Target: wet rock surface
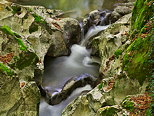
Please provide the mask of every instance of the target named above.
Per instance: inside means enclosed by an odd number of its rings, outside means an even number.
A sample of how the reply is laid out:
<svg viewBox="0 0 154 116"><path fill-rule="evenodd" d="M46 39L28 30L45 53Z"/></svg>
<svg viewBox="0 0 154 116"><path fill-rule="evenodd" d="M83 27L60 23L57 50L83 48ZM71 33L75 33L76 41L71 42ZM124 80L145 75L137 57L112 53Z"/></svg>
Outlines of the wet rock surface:
<svg viewBox="0 0 154 116"><path fill-rule="evenodd" d="M47 102L51 105L55 105L58 104L70 96L70 95L75 89L86 86L87 84L91 86L92 88L95 87L98 82L98 78L92 76L92 75L87 74L83 74L78 77L74 77L69 79L62 88L62 90L55 92L50 93L50 89L48 92L48 90L44 90L47 92L47 96L46 98Z"/></svg>
<svg viewBox="0 0 154 116"><path fill-rule="evenodd" d="M89 28L94 25L100 25L102 26L111 24L115 22L120 18L125 15L131 13L134 5L134 2L130 2L126 3L121 3L117 4L113 11L105 10L101 11L103 10L95 10L89 13L86 19L85 17L83 20L83 26L84 34L86 34Z"/></svg>

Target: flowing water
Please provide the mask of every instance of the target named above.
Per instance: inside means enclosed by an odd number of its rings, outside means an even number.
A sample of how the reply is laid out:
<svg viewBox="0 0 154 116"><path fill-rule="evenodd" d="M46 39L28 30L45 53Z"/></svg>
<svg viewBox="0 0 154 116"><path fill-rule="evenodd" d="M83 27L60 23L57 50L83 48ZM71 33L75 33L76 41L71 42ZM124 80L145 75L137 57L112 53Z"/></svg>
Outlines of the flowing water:
<svg viewBox="0 0 154 116"><path fill-rule="evenodd" d="M56 58L45 62L47 65L45 66L45 70L43 80L43 85L45 89L49 89L47 90L52 94L56 94L56 92L61 91L62 86L72 77L77 76L77 77L81 75L82 74L87 73L92 75L98 77L98 73L99 67L93 64L92 63L92 59L91 61L90 54L91 50L86 49L85 44L88 39L99 32L107 28L109 26L97 26L89 29L89 30L85 37L87 38L83 40L85 42L80 42L84 45L80 45L74 44L71 48L71 52L70 56L65 56ZM61 116L61 113L64 108L76 97L80 95L81 92L87 90L91 90L91 86L90 85L86 85L86 86L81 88L77 88L68 98L59 104L53 106L49 105L42 99L40 106L40 116Z"/></svg>

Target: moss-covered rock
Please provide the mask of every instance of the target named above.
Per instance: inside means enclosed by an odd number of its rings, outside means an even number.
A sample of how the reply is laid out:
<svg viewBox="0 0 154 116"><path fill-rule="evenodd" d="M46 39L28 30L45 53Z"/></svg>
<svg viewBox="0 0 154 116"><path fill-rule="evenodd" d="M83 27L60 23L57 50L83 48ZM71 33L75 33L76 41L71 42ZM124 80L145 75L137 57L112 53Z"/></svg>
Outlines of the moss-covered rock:
<svg viewBox="0 0 154 116"><path fill-rule="evenodd" d="M153 32L154 34L153 26L154 28L153 19L153 14L154 10L153 1L149 0L143 1L145 0L138 1L140 0L137 0L133 11L132 22L131 35L132 43L127 49L124 56L123 61L123 65L124 69L128 74L129 77L133 79L139 79L137 80L141 83L139 84L143 84L144 80L152 75L152 64L153 64L152 60L154 56L152 55L153 53Z"/></svg>
<svg viewBox="0 0 154 116"><path fill-rule="evenodd" d="M107 107L100 108L97 112L96 116L115 116L118 114L116 113L120 111L119 110L118 106L105 106Z"/></svg>
<svg viewBox="0 0 154 116"><path fill-rule="evenodd" d="M150 113L152 109L150 109L151 97L150 98L149 94L138 94L136 95L130 95L125 98L121 103L121 106L128 111L130 115L141 115L152 116Z"/></svg>

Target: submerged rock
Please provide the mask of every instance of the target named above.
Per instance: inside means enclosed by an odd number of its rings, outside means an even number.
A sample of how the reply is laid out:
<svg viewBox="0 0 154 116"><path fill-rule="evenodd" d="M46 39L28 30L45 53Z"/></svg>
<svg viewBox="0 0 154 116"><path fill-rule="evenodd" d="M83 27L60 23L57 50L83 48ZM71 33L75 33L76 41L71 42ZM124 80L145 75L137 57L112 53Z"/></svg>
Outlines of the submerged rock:
<svg viewBox="0 0 154 116"><path fill-rule="evenodd" d="M87 33L89 28L94 25L103 25L101 26L106 25L110 24L109 23L109 22L108 18L111 12L107 10L105 11L97 10L93 10L95 11L90 12L87 17L88 18L84 18L82 24L83 22L83 30L85 35Z"/></svg>
<svg viewBox="0 0 154 116"><path fill-rule="evenodd" d="M58 104L70 96L70 95L74 90L78 88L83 87L88 84L89 85L91 85L91 87L94 87L98 81L98 79L97 78L92 76L88 74L83 74L78 77L74 77L68 80L59 92L51 93L50 95L50 93L46 91L47 93L47 101L50 105L54 105Z"/></svg>

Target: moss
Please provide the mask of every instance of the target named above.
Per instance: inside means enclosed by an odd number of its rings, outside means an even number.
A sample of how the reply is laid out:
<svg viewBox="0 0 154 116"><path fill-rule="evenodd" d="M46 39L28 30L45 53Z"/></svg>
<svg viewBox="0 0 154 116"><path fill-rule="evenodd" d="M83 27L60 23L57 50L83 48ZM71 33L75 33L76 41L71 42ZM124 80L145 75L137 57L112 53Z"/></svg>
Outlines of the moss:
<svg viewBox="0 0 154 116"><path fill-rule="evenodd" d="M123 51L121 49L117 49L114 54L116 57L117 58L118 58L120 54L121 56Z"/></svg>
<svg viewBox="0 0 154 116"><path fill-rule="evenodd" d="M154 16L153 11L154 13L154 5L150 5L154 3L153 2L152 0L145 0L147 1L141 0L137 0L133 11L132 20L132 25L131 32L133 33L131 37L132 40L133 38L133 43L130 45L129 46L125 52L125 54L123 58L123 70L125 70L130 78L132 79L136 79L141 83L139 84L143 84L143 83L146 78L150 78L151 76L150 77L152 70L152 66L154 63L150 60L153 59L153 42L154 34L153 36L154 30L154 24L153 19L152 17Z"/></svg>
<svg viewBox="0 0 154 116"><path fill-rule="evenodd" d="M38 58L35 53L27 51L27 52L22 53L18 56L20 57L16 59L17 61L13 64L11 65L19 69L19 70L23 70L22 69L29 66L33 64L37 64L36 63L38 60Z"/></svg>
<svg viewBox="0 0 154 116"><path fill-rule="evenodd" d="M21 11L21 7L17 6L12 6L12 13L15 14Z"/></svg>
<svg viewBox="0 0 154 116"><path fill-rule="evenodd" d="M43 18L35 13L33 14L32 14L35 20L35 22L45 24L45 22Z"/></svg>
<svg viewBox="0 0 154 116"><path fill-rule="evenodd" d="M98 86L99 91L101 88L102 90L103 84L103 83L100 83Z"/></svg>
<svg viewBox="0 0 154 116"><path fill-rule="evenodd" d="M7 66L2 63L0 63L0 71L6 73L7 75L12 76L14 73L14 71Z"/></svg>
<svg viewBox="0 0 154 116"><path fill-rule="evenodd" d="M126 54L124 55L123 60L124 70L127 71L129 77L133 79L136 79L141 83L139 84L143 84L143 81L148 77L151 75L151 68L153 67L151 67L153 63L148 61L152 60L151 59L152 49L152 37L150 34L148 37L143 39L142 41L142 43L140 38L135 40L131 46L129 47L128 48Z"/></svg>
<svg viewBox="0 0 154 116"><path fill-rule="evenodd" d="M142 40L144 39L138 38L128 47L129 52L130 51L134 50L138 50L143 47L142 46L142 45L144 41Z"/></svg>
<svg viewBox="0 0 154 116"><path fill-rule="evenodd" d="M133 111L134 109L134 103L132 101L128 101L130 100L126 98L124 102L122 102L122 107L130 111Z"/></svg>
<svg viewBox="0 0 154 116"><path fill-rule="evenodd" d="M111 106L106 106L106 107L99 109L100 114L103 116L114 116L116 113L118 109Z"/></svg>
<svg viewBox="0 0 154 116"><path fill-rule="evenodd" d="M153 14L153 7L151 4L149 7L148 3L149 3L153 0L137 0L135 4L135 5L132 16L132 22L131 20L132 24L132 29L131 29L133 33L132 35L135 36L133 35L137 33L141 31L139 30L144 26L146 22Z"/></svg>
<svg viewBox="0 0 154 116"><path fill-rule="evenodd" d="M128 63L129 63L129 59L130 59L128 54L126 53L123 58L123 62L124 68L125 68ZM124 70L125 70L126 69L124 69Z"/></svg>
<svg viewBox="0 0 154 116"><path fill-rule="evenodd" d="M2 26L1 25L0 30L2 30L4 33L14 36L14 33L11 29L11 28L6 25Z"/></svg>
<svg viewBox="0 0 154 116"><path fill-rule="evenodd" d="M14 39L18 42L19 48L20 50L27 51L27 47L22 40L20 35L15 32L12 31L11 28L5 25L3 26L1 26L0 29L1 30L5 33L14 37Z"/></svg>
<svg viewBox="0 0 154 116"><path fill-rule="evenodd" d="M32 24L29 29L29 32L30 34L38 30L38 25L34 24Z"/></svg>
<svg viewBox="0 0 154 116"><path fill-rule="evenodd" d="M27 47L24 43L21 38L14 38L17 40L19 47L19 49L23 51L27 51Z"/></svg>
<svg viewBox="0 0 154 116"><path fill-rule="evenodd" d="M145 114L147 115L145 116L152 116L152 109L148 108L150 109L147 109Z"/></svg>

